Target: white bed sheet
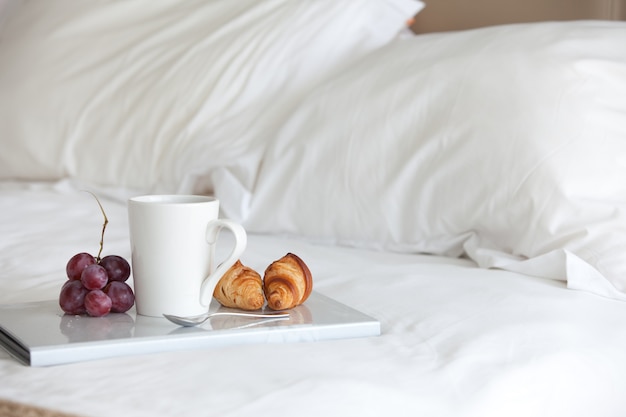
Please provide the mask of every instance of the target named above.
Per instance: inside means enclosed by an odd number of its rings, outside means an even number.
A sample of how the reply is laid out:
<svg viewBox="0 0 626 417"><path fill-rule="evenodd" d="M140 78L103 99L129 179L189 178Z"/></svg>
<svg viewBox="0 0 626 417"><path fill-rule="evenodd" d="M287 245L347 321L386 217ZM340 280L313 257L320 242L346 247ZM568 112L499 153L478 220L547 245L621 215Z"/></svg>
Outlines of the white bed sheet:
<svg viewBox="0 0 626 417"><path fill-rule="evenodd" d="M298 254L311 266L317 291L380 319L383 333L378 337L307 343L239 346L118 358L43 368L27 368L0 350L0 398L88 416L262 416L294 414L300 416L545 416L623 416L626 404L626 334L622 323L626 313L626 303L564 288L563 282L533 278L506 271L478 269L470 260L388 253L318 245L296 240L252 235L242 261L259 270L288 251ZM66 259L78 251L97 251L102 218L94 200L71 181L51 184L25 184L6 182L0 184L0 304L55 299L63 282ZM110 221L106 231L104 253L115 253L130 258L125 201L132 191L97 189Z"/></svg>

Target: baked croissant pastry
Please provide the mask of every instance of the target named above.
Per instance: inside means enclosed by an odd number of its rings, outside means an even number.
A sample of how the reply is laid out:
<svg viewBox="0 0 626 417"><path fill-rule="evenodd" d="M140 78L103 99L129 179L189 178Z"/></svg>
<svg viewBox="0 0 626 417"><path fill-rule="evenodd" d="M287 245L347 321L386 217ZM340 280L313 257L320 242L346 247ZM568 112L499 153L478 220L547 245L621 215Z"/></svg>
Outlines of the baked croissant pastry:
<svg viewBox="0 0 626 417"><path fill-rule="evenodd" d="M263 285L261 277L255 270L244 265L238 260L224 275L215 287L213 296L225 307L236 308L247 310L256 310L262 308L265 302L263 290Z"/></svg>
<svg viewBox="0 0 626 417"><path fill-rule="evenodd" d="M308 298L311 293L313 284L311 272L305 263L297 256L289 252L287 255L269 265L265 271L263 289L268 303L268 307L274 310L283 310L290 309L301 304Z"/></svg>

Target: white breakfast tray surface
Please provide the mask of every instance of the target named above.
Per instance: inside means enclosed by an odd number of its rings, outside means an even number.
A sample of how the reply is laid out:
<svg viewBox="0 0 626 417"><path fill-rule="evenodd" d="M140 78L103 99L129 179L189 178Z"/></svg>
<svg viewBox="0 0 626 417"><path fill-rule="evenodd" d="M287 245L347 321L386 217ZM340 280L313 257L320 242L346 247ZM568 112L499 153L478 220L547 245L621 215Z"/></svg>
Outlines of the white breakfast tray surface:
<svg viewBox="0 0 626 417"><path fill-rule="evenodd" d="M118 313L100 317L65 315L55 300L16 304L0 305L0 345L19 361L31 366L46 366L120 356L190 349L198 349L235 344L308 342L321 340L375 336L380 335L380 323L373 318L321 294L313 292L304 304L290 310L290 318L285 320L249 318L229 316L214 317L199 327L180 327L163 318L136 315L134 308L123 314Z"/></svg>

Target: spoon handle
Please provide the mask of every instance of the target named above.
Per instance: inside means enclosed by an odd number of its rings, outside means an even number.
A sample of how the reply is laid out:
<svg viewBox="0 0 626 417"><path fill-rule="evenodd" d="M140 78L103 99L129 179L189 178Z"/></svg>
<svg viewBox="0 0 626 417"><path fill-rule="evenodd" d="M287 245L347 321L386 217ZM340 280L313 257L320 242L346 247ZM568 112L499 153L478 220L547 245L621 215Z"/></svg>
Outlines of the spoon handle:
<svg viewBox="0 0 626 417"><path fill-rule="evenodd" d="M201 316L181 317L173 315L164 314L163 316L170 321L181 326L187 327L191 327L199 325L203 323L211 317L220 316L245 316L245 317L273 319L282 318L289 318L289 312L264 313L219 311L214 313L199 315Z"/></svg>
<svg viewBox="0 0 626 417"><path fill-rule="evenodd" d="M270 318L278 318L289 317L289 313L287 312L264 313L244 312L226 312L228 311L220 312L219 311L210 314L211 317L220 316L238 316L247 317Z"/></svg>

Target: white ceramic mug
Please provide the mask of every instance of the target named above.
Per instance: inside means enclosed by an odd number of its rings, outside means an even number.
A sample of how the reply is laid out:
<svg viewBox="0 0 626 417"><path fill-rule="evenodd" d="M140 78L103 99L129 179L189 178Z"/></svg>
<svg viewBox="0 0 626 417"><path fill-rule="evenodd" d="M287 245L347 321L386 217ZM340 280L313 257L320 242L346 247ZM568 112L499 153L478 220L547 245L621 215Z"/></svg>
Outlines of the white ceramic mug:
<svg viewBox="0 0 626 417"><path fill-rule="evenodd" d="M229 220L218 219L219 209L219 200L211 197L192 195L147 195L129 199L128 206L133 278L137 313L141 315L160 317L164 314L184 315L197 315L208 311L216 284L223 275L239 258L245 249L247 242L247 235L242 226ZM215 262L215 248L220 230L225 227L230 230L234 237L233 249L223 262L216 267Z"/></svg>

